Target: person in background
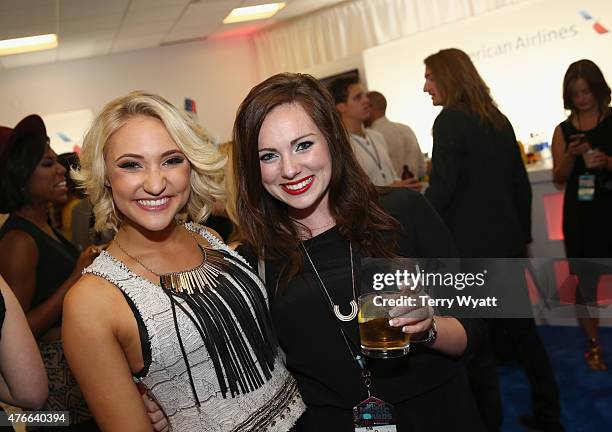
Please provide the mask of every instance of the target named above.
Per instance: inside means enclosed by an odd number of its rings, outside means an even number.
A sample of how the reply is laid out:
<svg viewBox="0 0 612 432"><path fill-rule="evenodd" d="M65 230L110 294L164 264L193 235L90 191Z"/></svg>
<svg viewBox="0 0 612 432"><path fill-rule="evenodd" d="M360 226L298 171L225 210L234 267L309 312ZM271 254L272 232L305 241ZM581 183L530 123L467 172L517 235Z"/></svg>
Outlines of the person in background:
<svg viewBox="0 0 612 432"><path fill-rule="evenodd" d="M48 394L48 382L41 356L23 311L17 298L0 275L0 401L15 406L33 409L40 409L46 401Z"/></svg>
<svg viewBox="0 0 612 432"><path fill-rule="evenodd" d="M80 277L82 269L91 262L93 256L90 248L79 255L75 247L47 222L49 205L66 203L67 197L66 170L57 160L57 156L50 146L44 123L38 115L30 115L23 119L10 132L2 134L3 139L0 163L0 213L10 213L10 217L0 229L0 273L13 291L25 313L31 330L39 345L49 380L49 396L43 409L48 410L70 410L71 425L82 430L97 430L81 394L80 390L65 361L60 336L60 327L62 315L62 302L67 291Z"/></svg>
<svg viewBox="0 0 612 432"><path fill-rule="evenodd" d="M411 336L411 352L403 358L359 361L356 350L360 343L357 319L355 278L363 258L371 257L451 257L455 252L448 231L439 217L422 195L406 188L387 188L380 196L359 164L349 144L349 138L330 94L317 80L307 74L277 74L254 87L239 107L234 127L233 169L236 175L236 210L242 244L237 250L250 258L251 265L259 268L271 298L272 317L289 369L297 379L307 410L293 431L354 431L352 408L368 397L363 374L371 373L371 394L395 406L397 431L483 430L459 357L472 351L483 336L481 321L433 316L433 311L425 307L395 317L390 324Z"/></svg>
<svg viewBox="0 0 612 432"><path fill-rule="evenodd" d="M186 210L193 221L206 220L215 199L223 199L223 169L226 159L197 124L160 96L142 92L133 92L108 103L95 120L85 137L81 157L82 168L74 178L85 189L93 204L97 231L111 226L117 233L107 249L103 250L65 299L62 332L67 358L101 429L111 431L150 431L151 427L146 399L144 405L134 383L136 378L167 414L170 429L177 431L258 431L283 432L291 428L304 409L295 380L283 366L269 315L265 289L243 258L227 247L214 232L196 223L179 224L176 216Z"/></svg>
<svg viewBox="0 0 612 432"><path fill-rule="evenodd" d="M83 193L77 186L69 174L66 179L69 197L68 202L61 207L61 231L65 238L69 240L80 252L93 243L92 242L89 225L91 216L91 205ZM58 161L65 169L68 174L71 170L79 169L80 163L78 154L73 152L58 154Z"/></svg>
<svg viewBox="0 0 612 432"><path fill-rule="evenodd" d="M370 91L367 93L370 103L370 128L381 133L385 139L388 149L390 158L396 172L404 179L412 177L419 179L426 174L425 161L416 136L410 127L402 123L392 122L386 117L387 101L384 95L377 91Z"/></svg>
<svg viewBox="0 0 612 432"><path fill-rule="evenodd" d="M226 165L224 178L226 194L225 200L219 200L215 201L212 208L211 215L204 224L219 234L224 241L229 244L232 239L232 235L236 229L230 217L228 217L227 210L226 208L228 203L227 196L228 189L231 189L231 184L227 183L231 181L232 176L227 173L229 165ZM219 151L225 156L229 156L232 145L231 141L218 145Z"/></svg>
<svg viewBox="0 0 612 432"><path fill-rule="evenodd" d="M424 89L431 97L433 105L444 107L433 124L433 157L429 188L424 193L448 225L462 258L521 258L527 256L527 245L531 240L531 188L511 123L498 109L486 85L467 54L460 50L452 48L442 50L425 58L425 80ZM533 318L501 318L489 320L491 336L503 335L503 340L512 343L527 374L531 388L533 415L523 415L520 420L526 425L539 430L561 431L559 393L553 371ZM489 431L499 431L502 424L502 410L494 359L489 346L467 362L471 383L483 419ZM517 283L512 297L517 301L524 299L524 306L527 312L531 311L524 283Z"/></svg>
<svg viewBox="0 0 612 432"><path fill-rule="evenodd" d="M364 127L364 122L370 118L370 102L359 80L353 77L341 77L329 83L329 90L335 102L335 106L350 137L350 144L360 165L375 186L407 187L420 191L421 185L416 178L400 179L400 175L393 166L385 138L378 132Z"/></svg>
<svg viewBox="0 0 612 432"><path fill-rule="evenodd" d="M570 111L569 117L555 128L552 143L554 182L560 185L565 185L563 215L564 242L572 273L578 275L579 283L576 295L577 304L597 305L597 289L600 277L604 273L610 273L610 259L612 255L612 224L609 219L612 214L612 126L611 91L599 67L590 60L583 59L572 63L567 70L563 82L563 96L564 108ZM598 338L599 319L587 308L578 306L578 320L587 338L588 346L585 356L586 363L592 370L606 370L607 367ZM607 265L597 262L596 258L607 258ZM590 187L581 187L581 183L590 182Z"/></svg>

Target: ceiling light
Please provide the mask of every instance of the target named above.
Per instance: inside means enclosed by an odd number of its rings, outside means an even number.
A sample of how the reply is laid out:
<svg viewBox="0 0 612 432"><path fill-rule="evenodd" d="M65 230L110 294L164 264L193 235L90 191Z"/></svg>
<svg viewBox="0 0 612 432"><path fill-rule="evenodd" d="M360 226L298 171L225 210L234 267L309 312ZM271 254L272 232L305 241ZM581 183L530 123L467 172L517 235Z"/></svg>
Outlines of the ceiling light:
<svg viewBox="0 0 612 432"><path fill-rule="evenodd" d="M46 35L41 35L12 39L0 40L0 56L24 53L29 52L49 49L56 48L58 44L56 34L44 34Z"/></svg>
<svg viewBox="0 0 612 432"><path fill-rule="evenodd" d="M273 16L280 10L285 7L285 2L280 2L276 3L272 3L246 7L236 8L222 21L226 24L263 19L268 18Z"/></svg>

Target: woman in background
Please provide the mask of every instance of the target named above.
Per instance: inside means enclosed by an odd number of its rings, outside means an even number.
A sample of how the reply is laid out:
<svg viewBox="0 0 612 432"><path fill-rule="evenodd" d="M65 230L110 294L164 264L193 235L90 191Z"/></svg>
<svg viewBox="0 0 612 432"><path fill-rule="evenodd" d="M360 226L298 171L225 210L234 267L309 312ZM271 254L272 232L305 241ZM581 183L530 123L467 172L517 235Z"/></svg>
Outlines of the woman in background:
<svg viewBox="0 0 612 432"><path fill-rule="evenodd" d="M555 128L552 143L554 182L565 186L563 216L564 242L568 258L579 258L570 261L571 272L578 276L579 284L576 294L576 303L583 306L577 309L578 320L587 338L588 347L585 356L586 363L592 370L606 370L607 367L598 338L598 318L583 305L597 306L597 288L601 274L610 273L610 259L612 255L612 178L612 126L611 91L600 69L592 61L584 59L572 63L566 72L563 83L563 94L564 108L570 111L569 117ZM590 258L607 258L607 267L598 263Z"/></svg>
<svg viewBox="0 0 612 432"><path fill-rule="evenodd" d="M526 317L489 319L490 343L510 344L517 352L521 365L527 374L531 389L532 414L521 416L521 421L527 426L549 431L561 431L559 392L548 355L531 316L531 308L520 260L527 256L527 245L531 240L531 188L511 123L499 110L487 86L467 54L461 50L452 48L442 50L425 58L425 91L431 96L432 104L443 107L433 125L433 152L430 184L425 194L449 228L462 258L508 258L512 260L490 262L517 263L517 271L505 270L498 283L489 285L500 300L500 304L511 303L520 306ZM483 344L483 349L466 363L471 383L481 414L489 431L499 431L502 425L502 409L495 362L489 344ZM489 279L493 276L490 268Z"/></svg>
<svg viewBox="0 0 612 432"><path fill-rule="evenodd" d="M91 249L79 255L75 247L47 222L50 203L65 203L67 199L66 170L57 162L57 156L50 146L44 123L38 115L30 115L22 120L8 133L3 133L2 153L0 159L0 213L11 213L9 218L0 229L0 273L13 291L25 313L32 332L38 342L49 379L49 398L44 406L45 410L69 410L71 424L81 423L84 429L90 427L95 430L94 422L87 422L91 417L77 384L68 367L62 350L61 335L62 302L67 291L79 279L82 269L92 261Z"/></svg>

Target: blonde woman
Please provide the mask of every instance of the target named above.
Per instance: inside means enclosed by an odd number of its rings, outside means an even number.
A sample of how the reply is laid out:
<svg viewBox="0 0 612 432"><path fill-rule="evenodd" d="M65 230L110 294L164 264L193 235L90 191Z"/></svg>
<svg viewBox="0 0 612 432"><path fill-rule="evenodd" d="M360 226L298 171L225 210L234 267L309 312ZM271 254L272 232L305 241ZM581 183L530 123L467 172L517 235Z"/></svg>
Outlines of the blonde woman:
<svg viewBox="0 0 612 432"><path fill-rule="evenodd" d="M110 226L117 231L115 238L86 271L83 277L66 297L63 331L67 357L101 430L151 431L151 423L133 380L138 379L148 388L168 416L171 430L244 431L284 431L289 429L304 409L295 382L279 360L276 339L271 328L265 289L243 259L219 240L213 232L195 223L179 224L175 218L185 208L193 221L203 221L209 214L213 201L222 197L222 176L225 159L198 126L161 97L141 92L135 92L110 102L96 119L84 140L81 171L75 175L92 201L97 231Z"/></svg>

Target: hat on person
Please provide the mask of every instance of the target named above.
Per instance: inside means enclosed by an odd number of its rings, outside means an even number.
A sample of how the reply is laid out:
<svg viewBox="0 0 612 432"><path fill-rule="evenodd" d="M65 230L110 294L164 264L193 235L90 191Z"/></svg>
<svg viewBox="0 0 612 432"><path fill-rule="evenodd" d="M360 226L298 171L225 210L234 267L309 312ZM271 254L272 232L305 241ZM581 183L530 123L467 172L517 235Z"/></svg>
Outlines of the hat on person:
<svg viewBox="0 0 612 432"><path fill-rule="evenodd" d="M0 126L0 167L3 167L14 144L23 137L31 135L46 137L46 128L42 119L39 115L32 114L23 119L12 129L4 126Z"/></svg>

